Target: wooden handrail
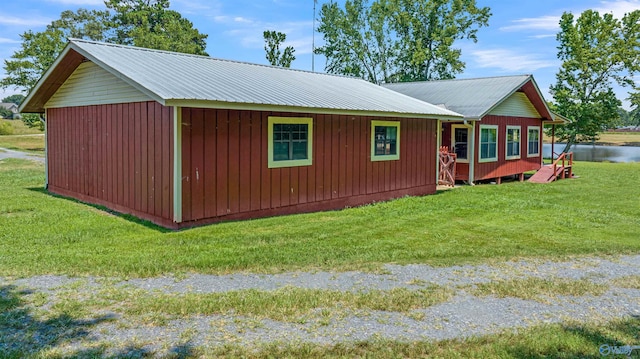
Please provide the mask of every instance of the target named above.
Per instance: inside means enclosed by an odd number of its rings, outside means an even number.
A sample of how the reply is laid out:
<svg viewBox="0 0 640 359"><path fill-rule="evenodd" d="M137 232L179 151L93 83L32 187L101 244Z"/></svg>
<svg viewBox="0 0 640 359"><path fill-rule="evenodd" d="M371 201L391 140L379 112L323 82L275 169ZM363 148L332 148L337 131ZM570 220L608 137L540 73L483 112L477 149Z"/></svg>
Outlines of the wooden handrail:
<svg viewBox="0 0 640 359"><path fill-rule="evenodd" d="M562 179L565 179L566 174L564 169L568 168L567 167L566 163L568 162L569 173L568 174L570 179L572 176L573 154L573 152L569 152L567 153L562 153L553 163L553 169L554 177L557 173L557 167L560 161L562 162L562 168L563 168L561 176Z"/></svg>

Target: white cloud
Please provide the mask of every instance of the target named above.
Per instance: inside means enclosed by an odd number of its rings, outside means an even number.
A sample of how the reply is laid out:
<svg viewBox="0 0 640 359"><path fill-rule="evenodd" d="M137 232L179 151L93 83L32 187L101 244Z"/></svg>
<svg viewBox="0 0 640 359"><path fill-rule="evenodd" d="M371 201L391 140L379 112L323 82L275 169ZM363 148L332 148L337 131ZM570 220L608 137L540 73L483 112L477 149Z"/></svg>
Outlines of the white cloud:
<svg viewBox="0 0 640 359"><path fill-rule="evenodd" d="M514 20L512 21L513 25L505 26L500 28L501 31L512 31L535 30L557 30L559 26L560 16L542 16L535 18L525 18Z"/></svg>
<svg viewBox="0 0 640 359"><path fill-rule="evenodd" d="M510 21L511 25L500 27L500 31L553 31L555 34L559 29L559 22L561 17L558 15L545 15L540 17L530 18L523 18ZM600 13L610 13L618 18L622 18L627 13L640 9L640 0L621 0L619 1L601 1L600 5L592 8ZM577 15L590 8L577 8L569 11ZM550 37L552 35L544 34L534 36L538 38Z"/></svg>
<svg viewBox="0 0 640 359"><path fill-rule="evenodd" d="M43 26L48 24L53 20L49 19L40 17L34 17L22 18L10 16L5 16L7 15L0 14L0 24L4 25L15 26L25 26L29 27L36 26Z"/></svg>
<svg viewBox="0 0 640 359"><path fill-rule="evenodd" d="M21 43L21 41L13 39L5 38L0 38L0 44L17 44Z"/></svg>
<svg viewBox="0 0 640 359"><path fill-rule="evenodd" d="M508 49L494 49L490 50L477 50L472 52L473 58L479 68L496 68L504 72L508 72L512 73L517 72L524 72L529 73L542 68L556 67L558 65L553 61L539 58L538 56L530 54L523 54L523 53Z"/></svg>
<svg viewBox="0 0 640 359"><path fill-rule="evenodd" d="M597 11L601 13L609 13L613 14L616 18L623 18L624 14L629 13L635 10L640 10L640 0L634 0L626 1L602 1L600 6L593 8Z"/></svg>
<svg viewBox="0 0 640 359"><path fill-rule="evenodd" d="M264 45L263 31L268 30L274 30L287 34L287 39L282 46L293 46L299 55L311 53L312 42L312 38L311 34L313 25L311 21L275 23L266 22L244 18L234 18L229 30L224 32L228 35L238 39L238 41L243 47L251 49L262 49ZM230 22L228 17L223 20Z"/></svg>
<svg viewBox="0 0 640 359"><path fill-rule="evenodd" d="M254 23L253 22L252 20L239 16L233 18L233 21L237 23L250 24Z"/></svg>
<svg viewBox="0 0 640 359"><path fill-rule="evenodd" d="M537 39L554 38L556 37L556 34L540 34L538 35L534 35L528 37L530 38Z"/></svg>

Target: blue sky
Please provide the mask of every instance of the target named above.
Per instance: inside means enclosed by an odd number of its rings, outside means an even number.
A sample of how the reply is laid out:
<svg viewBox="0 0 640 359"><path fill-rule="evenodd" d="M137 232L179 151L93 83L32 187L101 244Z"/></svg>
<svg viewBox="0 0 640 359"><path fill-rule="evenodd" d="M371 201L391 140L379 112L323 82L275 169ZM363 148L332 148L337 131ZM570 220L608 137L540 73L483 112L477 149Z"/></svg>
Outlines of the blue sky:
<svg viewBox="0 0 640 359"><path fill-rule="evenodd" d="M463 59L466 63L466 70L458 78L523 74L533 74L544 95L550 99L547 91L560 64L556 57L556 35L560 16L565 10L578 14L587 9L595 9L601 12L609 12L620 18L624 13L640 9L640 0L520 0L477 0L478 6L489 6L493 14L487 27L480 29L477 43L459 41L454 45L462 49ZM291 67L311 71L312 63L313 17L313 0L171 0L171 7L193 22L195 27L209 36L207 42L207 52L214 57L257 63L267 63L264 54L262 32L267 29L281 31L287 34L288 45L294 45L296 58ZM21 0L17 1L5 1L0 8L0 60L8 59L19 47L21 34L28 30L41 31L64 10L76 10L80 8L104 8L103 0ZM324 71L324 57L315 55L315 71ZM0 92L2 97L16 92L13 88ZM315 34L316 46L322 43L321 34ZM619 90L618 94L621 99L627 96L623 90Z"/></svg>

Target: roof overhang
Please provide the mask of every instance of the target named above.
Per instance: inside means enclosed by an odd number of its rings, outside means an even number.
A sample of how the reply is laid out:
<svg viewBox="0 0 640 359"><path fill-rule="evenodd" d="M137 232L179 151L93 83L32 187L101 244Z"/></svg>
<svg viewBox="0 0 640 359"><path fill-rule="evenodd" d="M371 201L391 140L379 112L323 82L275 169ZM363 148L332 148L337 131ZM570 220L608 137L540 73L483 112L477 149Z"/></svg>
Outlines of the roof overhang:
<svg viewBox="0 0 640 359"><path fill-rule="evenodd" d="M168 99L162 103L166 106L172 106L191 108L201 108L222 109L237 110L260 111L294 112L297 113L322 114L363 116L380 117L390 117L417 118L448 121L463 121L462 116L452 116L437 114L411 113L395 112L387 112L360 110L354 110L293 106L266 104L228 102L200 100L178 99Z"/></svg>
<svg viewBox="0 0 640 359"><path fill-rule="evenodd" d="M558 112L551 111L553 118L552 120L547 120L543 121L544 126L545 125L565 125L571 123L572 121L566 117L557 113Z"/></svg>
<svg viewBox="0 0 640 359"><path fill-rule="evenodd" d="M46 103L55 93L75 70L84 60L84 56L77 52L72 50L69 43L63 51L31 90L20 106L19 111L25 113L44 113L44 107Z"/></svg>
<svg viewBox="0 0 640 359"><path fill-rule="evenodd" d="M105 64L70 41L62 52L37 83L27 96L20 106L19 111L23 113L44 113L46 103L74 72L80 64L86 61L90 61L95 63L107 71L163 105L165 101L158 95L141 86L136 82L124 76L119 72Z"/></svg>

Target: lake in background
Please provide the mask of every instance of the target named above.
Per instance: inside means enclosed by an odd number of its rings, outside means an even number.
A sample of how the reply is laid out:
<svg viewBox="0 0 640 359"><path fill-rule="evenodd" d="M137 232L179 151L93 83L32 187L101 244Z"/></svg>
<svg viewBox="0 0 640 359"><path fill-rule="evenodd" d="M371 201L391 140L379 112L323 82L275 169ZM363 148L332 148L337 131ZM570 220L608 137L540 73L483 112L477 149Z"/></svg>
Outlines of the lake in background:
<svg viewBox="0 0 640 359"><path fill-rule="evenodd" d="M640 162L640 147L628 146L609 146L587 145L574 145L571 149L574 153L574 160L579 161L604 162ZM543 158L551 158L551 144L543 144ZM557 154L563 149L565 145L560 143L556 143L554 149Z"/></svg>

